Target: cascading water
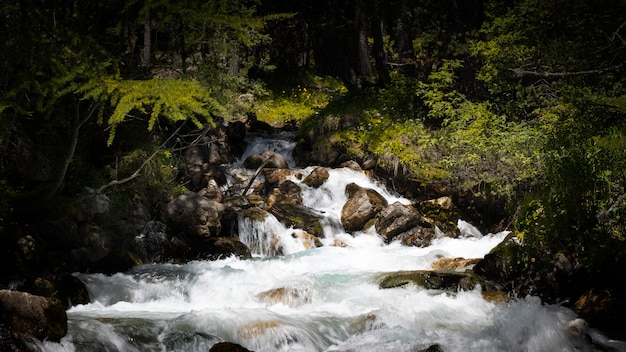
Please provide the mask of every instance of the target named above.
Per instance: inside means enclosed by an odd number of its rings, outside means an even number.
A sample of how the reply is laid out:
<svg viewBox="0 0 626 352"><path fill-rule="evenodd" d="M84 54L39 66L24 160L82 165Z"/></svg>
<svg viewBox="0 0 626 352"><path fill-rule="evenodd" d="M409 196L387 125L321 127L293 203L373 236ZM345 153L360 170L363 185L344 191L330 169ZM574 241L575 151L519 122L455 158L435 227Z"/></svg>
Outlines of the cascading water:
<svg viewBox="0 0 626 352"><path fill-rule="evenodd" d="M481 235L467 223L460 222L463 232L475 234L458 238L443 237L433 240L429 248L408 247L396 242L386 244L373 230L352 235L344 233L339 220L341 209L346 200L344 189L351 182L376 190L390 202L409 202L390 193L361 173L346 169L330 170L330 178L319 188L307 187L294 177L292 181L299 184L303 192L303 204L324 215L323 247L312 246L299 236L300 230L285 227L271 215L262 220L240 219L240 239L253 250L253 259L241 260L233 257L215 261L195 261L183 265L155 264L140 266L129 272L108 276L100 274L77 274L89 289L91 303L73 307L68 311L69 333L60 343L41 342L36 347L45 351L208 351L216 342L227 341L237 343L253 351L419 351L436 343L445 351L593 351L593 346L582 336L574 336L570 325L578 323L574 314L564 307L543 305L537 298L529 297L507 303L496 303L485 300L478 289L455 293L409 286L380 290L376 278L380 273L404 270L428 270L436 259L447 257L481 258L505 237L506 233ZM608 341L591 330L596 339L620 347L617 342ZM290 143L269 142L271 146L293 147Z"/></svg>

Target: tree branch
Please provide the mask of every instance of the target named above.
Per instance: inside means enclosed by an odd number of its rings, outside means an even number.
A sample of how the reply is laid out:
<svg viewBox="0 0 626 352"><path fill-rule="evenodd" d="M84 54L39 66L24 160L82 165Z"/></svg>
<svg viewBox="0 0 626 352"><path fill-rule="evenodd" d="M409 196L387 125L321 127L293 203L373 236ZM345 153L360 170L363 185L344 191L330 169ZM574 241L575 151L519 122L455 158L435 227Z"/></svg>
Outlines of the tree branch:
<svg viewBox="0 0 626 352"><path fill-rule="evenodd" d="M183 123L153 152L131 175L122 179L116 179L109 182L101 186L97 189L97 193L100 193L106 189L112 186L126 183L140 176L143 169L160 151L164 150L165 145L173 138L177 135L184 125Z"/></svg>
<svg viewBox="0 0 626 352"><path fill-rule="evenodd" d="M61 189L70 164L73 159L80 134L80 130L85 123L90 120L90 119L96 111L100 104L93 102L89 110L81 120L80 105L80 100L78 100L75 105L74 127L73 129L69 147L64 158L63 163L54 181L42 197L41 201L45 202L49 200Z"/></svg>
<svg viewBox="0 0 626 352"><path fill-rule="evenodd" d="M611 41L615 40L616 37L624 44L626 45L626 42L619 33L620 30L626 25L626 21L625 21L616 29L611 38Z"/></svg>
<svg viewBox="0 0 626 352"><path fill-rule="evenodd" d="M530 71L519 68L511 68L508 70L512 72L518 77L532 77L555 78L561 78L566 77L586 75L593 74L600 74L611 71L615 71L621 69L624 64L617 65L601 69L569 72L550 72Z"/></svg>

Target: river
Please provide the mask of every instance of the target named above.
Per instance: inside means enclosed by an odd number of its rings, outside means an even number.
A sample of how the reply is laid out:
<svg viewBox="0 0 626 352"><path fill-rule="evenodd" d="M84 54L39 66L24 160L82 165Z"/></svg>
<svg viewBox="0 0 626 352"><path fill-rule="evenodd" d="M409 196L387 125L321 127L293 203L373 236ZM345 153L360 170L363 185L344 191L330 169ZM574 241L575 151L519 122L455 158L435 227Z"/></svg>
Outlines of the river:
<svg viewBox="0 0 626 352"><path fill-rule="evenodd" d="M429 270L433 262L441 258L481 258L505 237L506 233L482 234L465 222L458 222L466 235L459 238L440 237L425 248L408 247L396 242L387 244L372 230L351 235L344 232L338 219L345 199L344 187L351 182L376 190L392 202L410 202L369 179L365 174L347 169L332 169L328 180L319 188L311 188L292 178L303 190L304 205L325 215L323 247L316 247L294 235L298 230L285 227L272 216L261 222L239 220L240 239L255 250L252 259L243 260L233 257L215 261L196 261L183 264L151 264L137 267L128 272L112 275L76 273L88 288L91 302L68 309L69 334L59 343L41 342L36 347L43 351L207 351L216 343L222 341L234 342L254 351L419 351L435 344L445 351L595 351L583 334L575 335L570 325L580 322L572 311L558 305L544 305L537 297L522 297L503 304L485 300L479 288L469 291L452 292L426 289L411 285L389 289L380 289L376 277L382 273L403 270ZM274 148L285 154L291 164L290 151L293 145L283 140L257 140L248 154L267 148ZM281 247L281 255L272 255L266 249L268 240ZM600 333L589 330L596 340L611 345Z"/></svg>

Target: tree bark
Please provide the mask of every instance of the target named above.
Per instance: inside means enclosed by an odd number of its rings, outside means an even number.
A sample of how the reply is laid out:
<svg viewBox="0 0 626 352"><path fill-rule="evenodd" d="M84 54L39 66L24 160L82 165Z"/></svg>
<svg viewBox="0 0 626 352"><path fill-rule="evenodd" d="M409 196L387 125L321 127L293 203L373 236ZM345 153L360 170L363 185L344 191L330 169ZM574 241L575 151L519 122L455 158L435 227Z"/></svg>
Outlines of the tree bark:
<svg viewBox="0 0 626 352"><path fill-rule="evenodd" d="M375 65L376 71L378 75L378 84L384 85L390 82L390 78L388 70L386 64L386 55L384 51L383 33L382 29L383 23L378 17L374 17L371 22L372 33L373 39L373 53L375 61Z"/></svg>
<svg viewBox="0 0 626 352"><path fill-rule="evenodd" d="M144 23L144 35L143 58L143 65L147 67L151 67L151 57L152 53L151 46L151 22L149 14L148 17Z"/></svg>
<svg viewBox="0 0 626 352"><path fill-rule="evenodd" d="M355 10L355 31L357 39L356 62L356 69L358 78L357 85L359 89L362 87L362 78L366 79L372 75L372 70L370 62L370 50L368 42L368 31L367 33L368 23L365 8L364 0L357 0Z"/></svg>
<svg viewBox="0 0 626 352"><path fill-rule="evenodd" d="M402 65L398 66L403 73L408 73L411 69L413 65L407 65L415 59L415 53L413 48L411 28L411 13L403 2L401 6L398 18L396 20L396 43L400 62Z"/></svg>

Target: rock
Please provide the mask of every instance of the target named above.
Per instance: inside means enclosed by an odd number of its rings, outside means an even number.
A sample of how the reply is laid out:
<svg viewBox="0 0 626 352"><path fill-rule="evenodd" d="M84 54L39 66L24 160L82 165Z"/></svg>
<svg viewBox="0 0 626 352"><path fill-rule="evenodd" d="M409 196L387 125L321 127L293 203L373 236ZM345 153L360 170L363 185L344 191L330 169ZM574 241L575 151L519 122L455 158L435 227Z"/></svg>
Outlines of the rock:
<svg viewBox="0 0 626 352"><path fill-rule="evenodd" d="M387 243L391 242L395 237L410 230L415 227L420 225L421 221L421 214L412 206L396 202L384 208L378 215L378 220L375 225L378 233L384 238Z"/></svg>
<svg viewBox="0 0 626 352"><path fill-rule="evenodd" d="M455 292L459 290L472 290L479 284L483 290L493 290L495 287L471 272L462 273L458 272L432 271L421 270L414 271L402 271L380 274L377 280L380 288L383 289L401 287L409 284L413 284L427 289L444 290Z"/></svg>
<svg viewBox="0 0 626 352"><path fill-rule="evenodd" d="M341 222L346 232L362 231L367 222L376 217L381 210L387 206L387 200L376 191L369 189L361 188L353 184L349 184L346 188L346 192L349 196L341 211ZM358 187L355 191L355 186Z"/></svg>
<svg viewBox="0 0 626 352"><path fill-rule="evenodd" d="M302 175L300 173L290 169L283 169L267 168L262 170L267 186L274 187L284 181L286 181L289 177L294 176L298 179L302 179Z"/></svg>
<svg viewBox="0 0 626 352"><path fill-rule="evenodd" d="M482 297L486 300L497 304L501 304L509 302L513 300L514 299L505 292L501 291L484 291L486 292L482 292Z"/></svg>
<svg viewBox="0 0 626 352"><path fill-rule="evenodd" d="M186 194L177 197L168 203L164 208L161 216L163 221L171 231L177 232L180 231L192 236L199 236L206 237L217 236L221 231L221 220L222 214L225 210L225 206L218 202L206 198L196 194Z"/></svg>
<svg viewBox="0 0 626 352"><path fill-rule="evenodd" d="M482 260L475 264L473 271L485 279L502 283L506 283L519 278L522 269L518 263L524 261L522 250L519 245L517 239L512 232L499 244L490 251Z"/></svg>
<svg viewBox="0 0 626 352"><path fill-rule="evenodd" d="M249 350L240 345L234 343L228 342L220 342L215 344L210 348L209 352L253 352Z"/></svg>
<svg viewBox="0 0 626 352"><path fill-rule="evenodd" d="M385 327L384 323L378 321L378 317L373 313L368 313L358 317L348 326L348 330L352 335L356 335L364 332L369 331L381 329Z"/></svg>
<svg viewBox="0 0 626 352"><path fill-rule="evenodd" d="M256 169L265 163L264 167L269 168L288 169L288 164L282 155L276 152L267 150L259 154L254 154L248 157L244 161L243 166L248 169Z"/></svg>
<svg viewBox="0 0 626 352"><path fill-rule="evenodd" d="M251 339L256 338L269 332L275 331L281 324L275 321L254 321L246 324L239 328L238 333L238 337L245 339Z"/></svg>
<svg viewBox="0 0 626 352"><path fill-rule="evenodd" d="M58 299L41 297L22 292L6 290L0 290L0 315L2 319L13 332L20 333L30 336L40 340L47 340L57 342L67 333L67 317L64 305Z"/></svg>
<svg viewBox="0 0 626 352"><path fill-rule="evenodd" d="M310 290L307 287L291 286L281 287L264 291L258 294L257 297L261 302L272 305L280 303L292 307L297 307L310 302L312 298Z"/></svg>
<svg viewBox="0 0 626 352"><path fill-rule="evenodd" d="M339 239L335 238L332 243L331 246L340 247L344 248L349 246L348 245L348 244Z"/></svg>
<svg viewBox="0 0 626 352"><path fill-rule="evenodd" d="M167 227L164 223L157 221L150 221L144 226L139 235L135 236L132 242L131 248L133 252L143 264L147 263L162 262L167 260L170 255L171 246L169 237L167 233Z"/></svg>
<svg viewBox="0 0 626 352"><path fill-rule="evenodd" d="M439 344L435 344L430 346L425 349L418 350L417 352L444 352L444 351Z"/></svg>
<svg viewBox="0 0 626 352"><path fill-rule="evenodd" d="M318 248L323 246L323 245L319 239L319 238L306 232L307 231L294 231L294 233L292 233L292 237L297 239L301 241L302 242L305 249Z"/></svg>
<svg viewBox="0 0 626 352"><path fill-rule="evenodd" d="M375 168L377 164L377 160L373 158L368 158L362 163L361 168L364 170L370 170Z"/></svg>
<svg viewBox="0 0 626 352"><path fill-rule="evenodd" d="M270 135L276 132L275 128L268 123L266 122L257 120L256 117L249 120L248 123L250 130L250 132L256 133L260 133L266 135Z"/></svg>
<svg viewBox="0 0 626 352"><path fill-rule="evenodd" d="M184 259L191 260L218 260L234 256L240 259L251 259L251 252L247 246L236 238L228 237L216 237L214 238L200 238L190 242L191 249L189 257Z"/></svg>
<svg viewBox="0 0 626 352"><path fill-rule="evenodd" d="M425 247L430 246L432 240L437 237L437 235L434 228L430 227L422 227L418 225L410 229L395 236L394 240L398 240L407 246L421 247Z"/></svg>
<svg viewBox="0 0 626 352"><path fill-rule="evenodd" d="M623 318L626 311L626 304L625 300L626 296L623 292L617 292L613 289L591 288L578 297L574 304L573 308L575 312L586 320L594 327L613 332L620 326L623 325Z"/></svg>
<svg viewBox="0 0 626 352"><path fill-rule="evenodd" d="M340 167L347 168L356 171L362 171L362 169L360 165L356 161L352 160L349 160L340 164Z"/></svg>
<svg viewBox="0 0 626 352"><path fill-rule="evenodd" d="M329 173L325 167L317 166L307 177L306 176L302 182L308 186L313 188L317 188L321 186L329 177Z"/></svg>
<svg viewBox="0 0 626 352"><path fill-rule="evenodd" d="M279 203L288 204L296 204L301 205L302 201L302 190L299 185L289 179L280 183L279 187L271 189L267 202L269 207L271 207L275 204Z"/></svg>
<svg viewBox="0 0 626 352"><path fill-rule="evenodd" d="M31 352L31 349L27 348L25 344L20 340L16 336L4 322L0 321L0 351L5 352Z"/></svg>
<svg viewBox="0 0 626 352"><path fill-rule="evenodd" d="M95 215L102 214L108 214L111 209L111 202L107 195L102 193L97 192L97 190L93 188L85 187L78 196L76 202L72 204L71 208L67 211L72 220L79 222L84 222L93 221Z"/></svg>
<svg viewBox="0 0 626 352"><path fill-rule="evenodd" d="M431 264L431 268L434 270L444 270L461 271L465 271L473 268L475 264L482 260L481 258L467 259L459 257L455 258L442 258L436 261Z"/></svg>
<svg viewBox="0 0 626 352"><path fill-rule="evenodd" d="M456 238L460 236L460 232L457 224L460 216L458 211L452 202L451 198L446 196L426 201L420 202L414 205L421 212L423 221L428 222L433 227L437 226L447 237Z"/></svg>
<svg viewBox="0 0 626 352"><path fill-rule="evenodd" d="M220 187L215 179L209 179L206 186L198 192L198 195L202 196L210 200L218 202L222 202L223 198L223 193Z"/></svg>
<svg viewBox="0 0 626 352"><path fill-rule="evenodd" d="M85 304L90 302L88 292L84 283L74 276L67 273L60 273L62 274L50 275L43 277L38 277L31 281L27 282L24 286L19 288L21 291L25 291L33 295L57 299L63 304L66 309L79 304Z"/></svg>
<svg viewBox="0 0 626 352"><path fill-rule="evenodd" d="M323 237L323 228L321 222L320 224L321 215L312 209L298 204L276 203L269 210L279 221L287 227L292 227L297 229L301 229L317 237Z"/></svg>

